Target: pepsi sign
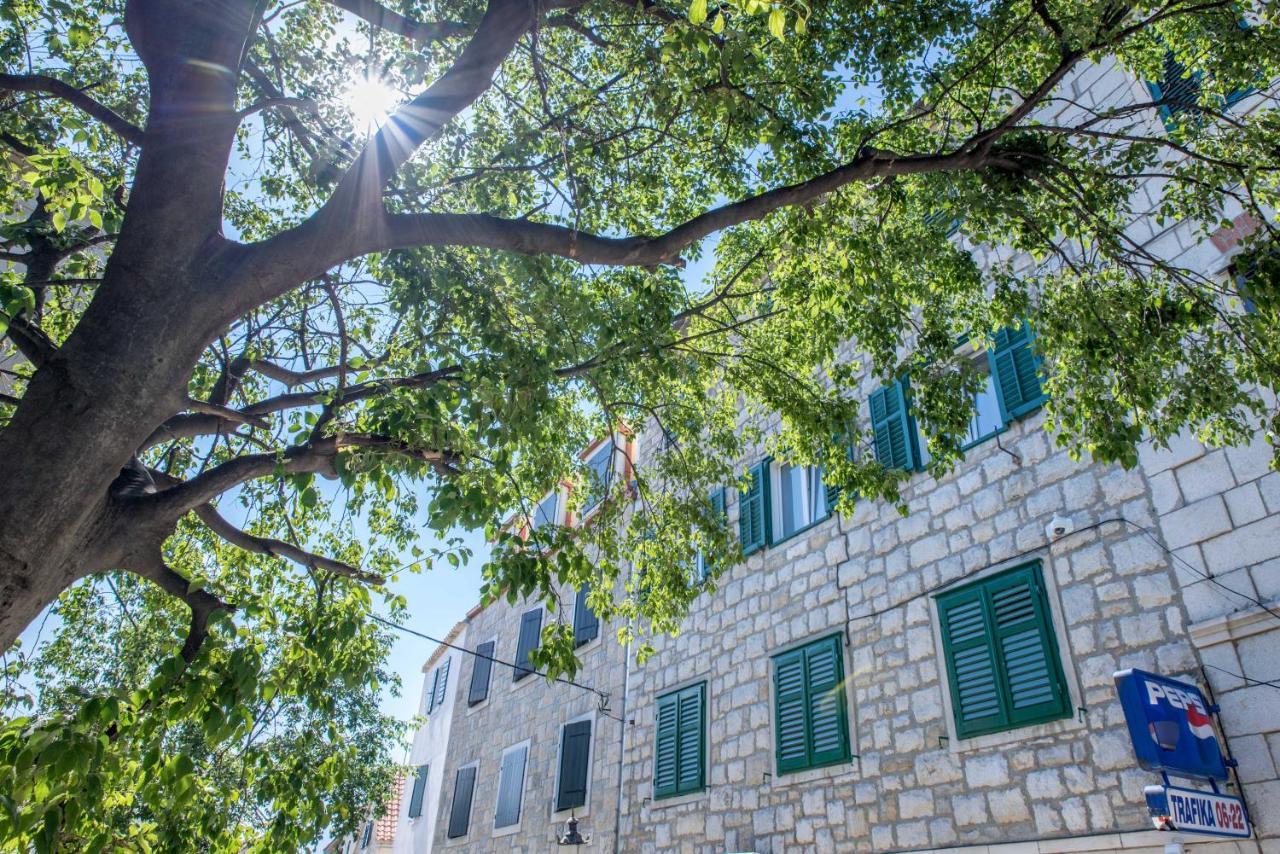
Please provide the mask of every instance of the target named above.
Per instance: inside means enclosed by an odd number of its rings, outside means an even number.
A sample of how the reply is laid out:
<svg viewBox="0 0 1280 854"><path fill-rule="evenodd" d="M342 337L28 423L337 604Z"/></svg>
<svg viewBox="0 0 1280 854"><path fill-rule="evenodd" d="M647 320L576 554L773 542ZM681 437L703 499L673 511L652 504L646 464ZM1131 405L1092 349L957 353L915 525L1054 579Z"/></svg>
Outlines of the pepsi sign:
<svg viewBox="0 0 1280 854"><path fill-rule="evenodd" d="M1191 779L1224 781L1228 779L1227 767L1209 715L1213 710L1196 685L1131 668L1113 675L1138 762L1143 769Z"/></svg>

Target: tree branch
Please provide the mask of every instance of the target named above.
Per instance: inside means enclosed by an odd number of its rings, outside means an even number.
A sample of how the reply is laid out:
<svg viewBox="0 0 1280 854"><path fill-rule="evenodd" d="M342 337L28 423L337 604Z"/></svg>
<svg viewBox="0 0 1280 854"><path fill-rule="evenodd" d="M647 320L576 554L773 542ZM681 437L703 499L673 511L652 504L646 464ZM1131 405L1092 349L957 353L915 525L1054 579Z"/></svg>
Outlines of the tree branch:
<svg viewBox="0 0 1280 854"><path fill-rule="evenodd" d="M253 535L238 528L225 519L211 504L204 504L195 508L194 513L208 528L220 537L235 546L249 552L287 559L307 567L332 573L370 584L379 585L385 583L385 578L379 574L368 572L338 560L309 552L290 543L278 539Z"/></svg>
<svg viewBox="0 0 1280 854"><path fill-rule="evenodd" d="M465 24L453 21L423 22L409 18L385 7L373 0L328 0L331 4L381 29L403 36L420 44L466 34L468 28Z"/></svg>
<svg viewBox="0 0 1280 854"><path fill-rule="evenodd" d="M70 103L101 122L127 141L134 145L142 145L145 132L81 90L55 78L44 75L24 75L0 74L0 89L19 91L41 92L52 95Z"/></svg>
<svg viewBox="0 0 1280 854"><path fill-rule="evenodd" d="M228 604L205 590L190 591L190 580L167 565L160 553L147 553L131 562L136 573L151 580L166 592L186 603L191 610L190 626L181 651L181 656L189 665L195 658L208 635L208 621L212 614L219 610L235 610L235 606Z"/></svg>

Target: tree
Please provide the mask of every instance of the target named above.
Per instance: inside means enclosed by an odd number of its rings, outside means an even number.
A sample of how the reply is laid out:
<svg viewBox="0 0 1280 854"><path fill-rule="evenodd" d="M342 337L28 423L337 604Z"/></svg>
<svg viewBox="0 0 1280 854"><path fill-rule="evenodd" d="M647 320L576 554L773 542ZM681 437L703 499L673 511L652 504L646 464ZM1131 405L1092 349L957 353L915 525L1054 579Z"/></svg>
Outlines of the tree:
<svg viewBox="0 0 1280 854"><path fill-rule="evenodd" d="M1277 22L1269 6L1224 0L796 3L734 0L678 6L656 0L456 0L255 2L251 0L7 4L4 205L22 213L4 231L7 338L26 360L10 371L0 457L0 616L0 647L79 579L118 568L149 580L190 607L183 660L197 661L214 615L244 604L173 569L173 556L204 529L243 549L337 576L335 589L379 581L390 561L354 548L345 561L322 556L332 477L387 525L402 524L417 494L430 528L487 527L498 546L485 594L554 596L553 581L593 582L596 610L638 631L671 629L698 588L686 570L695 548L716 542L731 563L731 546L704 494L739 477L732 460L758 433L739 427L742 413L780 413L773 450L797 462L822 462L845 496L894 498L899 475L846 448L867 443L853 369L837 353L851 339L885 379L911 370L915 410L939 471L957 460L975 379L952 345L1030 318L1049 374L1050 419L1059 441L1099 459L1131 462L1143 436L1162 442L1185 427L1214 442L1242 442L1263 420L1274 438L1278 303L1273 279L1254 277L1251 314L1239 312L1234 288L1154 253L1128 226L1147 213L1140 188L1157 187L1156 218L1195 221L1210 232L1238 205L1260 224L1248 248L1262 254L1273 237L1280 130L1269 85L1280 73ZM576 450L619 424L659 424L671 449L638 475L639 513L616 501L589 531L539 530L540 550L525 549L501 524L563 478L587 476ZM1153 98L1090 106L1059 85L1076 71L1113 57L1138 79L1163 80L1169 58L1188 75ZM1043 264L981 270L965 245L1027 250ZM405 100L374 133L352 123L388 85ZM547 668L573 668L564 626L549 626L541 654ZM223 511L237 498L262 528L246 534ZM686 284L678 268L711 257L706 282ZM1227 103L1252 87L1263 104L1245 116ZM613 596L623 566L647 568Z"/></svg>

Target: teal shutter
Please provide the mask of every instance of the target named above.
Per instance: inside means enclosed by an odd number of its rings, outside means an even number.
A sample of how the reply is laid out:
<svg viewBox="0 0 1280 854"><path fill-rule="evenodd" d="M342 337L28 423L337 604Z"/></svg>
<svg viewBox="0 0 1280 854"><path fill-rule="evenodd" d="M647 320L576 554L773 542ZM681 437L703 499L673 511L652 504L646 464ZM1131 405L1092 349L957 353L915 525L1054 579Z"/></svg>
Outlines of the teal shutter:
<svg viewBox="0 0 1280 854"><path fill-rule="evenodd" d="M994 346L988 353L1003 419L1007 422L1022 416L1042 406L1047 396L1043 392L1038 374L1040 363L1032 348L1033 336L1028 325L1024 323L1020 328L999 330L994 337Z"/></svg>
<svg viewBox="0 0 1280 854"><path fill-rule="evenodd" d="M945 658L951 685L952 702L958 736L967 737L1065 717L1069 714L1069 696L1066 690L1039 565L1036 561L938 598Z"/></svg>
<svg viewBox="0 0 1280 854"><path fill-rule="evenodd" d="M408 808L408 818L418 818L422 812L422 807L429 767L426 763L418 767L414 780L411 796Z"/></svg>
<svg viewBox="0 0 1280 854"><path fill-rule="evenodd" d="M497 807L495 811L494 828L508 827L517 824L520 819L521 805L527 755L527 746L508 751L501 760Z"/></svg>
<svg viewBox="0 0 1280 854"><path fill-rule="evenodd" d="M678 710L677 695L669 694L658 699L657 709L655 754L654 759L654 797L659 798L672 796L677 793Z"/></svg>
<svg viewBox="0 0 1280 854"><path fill-rule="evenodd" d="M840 636L836 635L774 657L776 750L778 769L780 774L847 761L851 756Z"/></svg>
<svg viewBox="0 0 1280 854"><path fill-rule="evenodd" d="M739 513L740 542L744 554L749 554L767 545L769 541L770 509L769 460L765 459L751 469L751 485L744 491L740 492Z"/></svg>
<svg viewBox="0 0 1280 854"><path fill-rule="evenodd" d="M433 707L440 707L445 701L447 694L447 686L450 669L451 658L446 658L443 662L437 669L437 678L433 693Z"/></svg>
<svg viewBox="0 0 1280 854"><path fill-rule="evenodd" d="M1160 118L1170 132L1177 127L1177 114L1197 111L1201 89L1201 76L1199 72L1190 73L1171 51L1166 51L1163 62L1164 72L1160 82L1148 82L1148 87L1154 100L1163 103L1159 108Z"/></svg>
<svg viewBox="0 0 1280 854"><path fill-rule="evenodd" d="M588 780L591 732L591 721L585 720L566 724L562 731L560 771L557 789L556 810L563 810L585 806Z"/></svg>
<svg viewBox="0 0 1280 854"><path fill-rule="evenodd" d="M589 585L583 585L577 592L575 600L574 619L574 647L580 647L595 639L599 633L599 619L590 608L586 598L589 591Z"/></svg>
<svg viewBox="0 0 1280 854"><path fill-rule="evenodd" d="M906 378L901 378L876 390L871 396L869 402L875 449L878 460L886 467L913 470L918 467L918 457L913 423L909 413L907 396L908 384Z"/></svg>
<svg viewBox="0 0 1280 854"><path fill-rule="evenodd" d="M469 824L474 786L476 775L476 766L471 766L457 771L447 830L447 838L453 839L466 836L469 830Z"/></svg>
<svg viewBox="0 0 1280 854"><path fill-rule="evenodd" d="M435 700L439 678L439 667L432 671L432 678L431 687L426 696L427 704L427 713L430 714L433 710L435 706Z"/></svg>
<svg viewBox="0 0 1280 854"><path fill-rule="evenodd" d="M541 628L541 610L532 610L522 615L519 631L513 681L517 682L530 675L533 671L530 660L530 653L538 646Z"/></svg>
<svg viewBox="0 0 1280 854"><path fill-rule="evenodd" d="M494 641L486 641L477 647L473 666L472 677L468 692L468 706L475 706L487 699L489 688L495 645Z"/></svg>

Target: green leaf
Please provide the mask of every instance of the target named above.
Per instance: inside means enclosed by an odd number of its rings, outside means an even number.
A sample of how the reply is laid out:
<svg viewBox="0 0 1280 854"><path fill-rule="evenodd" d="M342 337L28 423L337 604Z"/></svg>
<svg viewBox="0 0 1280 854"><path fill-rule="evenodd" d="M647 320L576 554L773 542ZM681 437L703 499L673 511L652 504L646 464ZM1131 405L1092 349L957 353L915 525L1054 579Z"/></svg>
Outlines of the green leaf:
<svg viewBox="0 0 1280 854"><path fill-rule="evenodd" d="M692 0L688 15L690 22L696 25L701 25L707 19L707 0Z"/></svg>
<svg viewBox="0 0 1280 854"><path fill-rule="evenodd" d="M785 30L786 16L784 10L780 8L775 8L769 13L768 20L768 28L771 34L779 40L784 40L785 36Z"/></svg>

